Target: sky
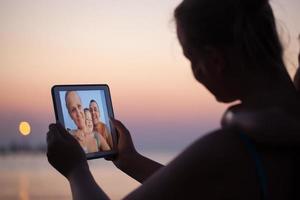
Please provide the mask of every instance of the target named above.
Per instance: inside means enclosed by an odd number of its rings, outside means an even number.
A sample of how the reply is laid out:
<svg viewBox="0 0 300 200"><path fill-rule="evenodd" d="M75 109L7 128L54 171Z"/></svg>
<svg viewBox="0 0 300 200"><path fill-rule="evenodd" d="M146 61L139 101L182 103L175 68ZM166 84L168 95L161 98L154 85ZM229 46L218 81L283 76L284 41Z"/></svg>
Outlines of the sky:
<svg viewBox="0 0 300 200"><path fill-rule="evenodd" d="M212 95L202 86L194 80L189 63L184 57L176 36L174 20L172 15L175 7L181 0L52 0L0 0L0 90L2 94L0 100L0 145L6 145L14 142L36 144L45 144L45 138L49 123L55 122L55 118L51 96L51 86L59 84L65 84L104 83L110 86L115 116L123 122L131 132L135 144L139 150L154 149L181 150L197 138L219 127L220 118L227 105L217 103ZM278 23L279 30L285 49L285 58L291 77L295 73L298 48L297 36L300 32L300 0L274 0L271 1ZM18 132L18 125L21 121L28 121L32 127L32 133L27 137L21 136Z"/></svg>

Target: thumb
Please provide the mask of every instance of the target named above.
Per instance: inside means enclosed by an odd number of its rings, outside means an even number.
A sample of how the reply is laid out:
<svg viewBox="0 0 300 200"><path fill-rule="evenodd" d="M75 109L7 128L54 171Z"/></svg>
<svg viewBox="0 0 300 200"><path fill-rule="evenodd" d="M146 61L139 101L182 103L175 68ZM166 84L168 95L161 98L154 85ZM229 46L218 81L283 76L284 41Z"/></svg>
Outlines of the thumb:
<svg viewBox="0 0 300 200"><path fill-rule="evenodd" d="M118 120L111 118L110 118L112 123L115 128L116 128L118 137L120 137L122 135L129 135L129 132L125 126Z"/></svg>
<svg viewBox="0 0 300 200"><path fill-rule="evenodd" d="M61 138L62 137L65 139L69 139L74 137L72 136L71 135L64 127L61 123L58 122L55 124L57 128L58 129L60 134L61 134Z"/></svg>

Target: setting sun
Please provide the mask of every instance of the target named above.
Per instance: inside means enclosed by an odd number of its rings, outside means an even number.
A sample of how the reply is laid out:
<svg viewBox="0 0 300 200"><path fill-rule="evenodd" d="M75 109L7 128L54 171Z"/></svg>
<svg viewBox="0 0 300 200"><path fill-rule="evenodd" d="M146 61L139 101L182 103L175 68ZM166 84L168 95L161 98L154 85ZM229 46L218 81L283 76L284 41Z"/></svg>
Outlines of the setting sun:
<svg viewBox="0 0 300 200"><path fill-rule="evenodd" d="M19 130L22 135L26 136L30 134L31 130L30 124L28 122L22 121L24 122L21 122L19 126Z"/></svg>

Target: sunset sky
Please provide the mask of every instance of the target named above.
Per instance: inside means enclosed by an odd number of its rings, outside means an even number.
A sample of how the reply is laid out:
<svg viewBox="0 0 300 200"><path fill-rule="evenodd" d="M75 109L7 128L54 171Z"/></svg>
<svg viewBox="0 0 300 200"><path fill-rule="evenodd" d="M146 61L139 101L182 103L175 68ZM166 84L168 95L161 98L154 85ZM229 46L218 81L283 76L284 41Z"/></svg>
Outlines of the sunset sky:
<svg viewBox="0 0 300 200"><path fill-rule="evenodd" d="M175 7L181 0L25 0L0 0L0 89L1 93L0 106L0 145L5 145L15 141L35 144L44 143L48 124L55 121L50 89L55 84L104 83L109 84L116 118L120 119L128 127L132 134L136 145L141 150L150 148L163 149L182 149L196 138L219 126L219 120L226 105L216 103L214 97L195 81L190 69L189 62L184 58L175 33L175 26L172 14ZM293 76L297 64L296 59L299 45L296 39L300 31L300 0L273 0L272 3L279 26L279 30L286 50L285 56L289 72ZM21 136L17 131L20 121L27 121L31 124L32 132L28 137Z"/></svg>

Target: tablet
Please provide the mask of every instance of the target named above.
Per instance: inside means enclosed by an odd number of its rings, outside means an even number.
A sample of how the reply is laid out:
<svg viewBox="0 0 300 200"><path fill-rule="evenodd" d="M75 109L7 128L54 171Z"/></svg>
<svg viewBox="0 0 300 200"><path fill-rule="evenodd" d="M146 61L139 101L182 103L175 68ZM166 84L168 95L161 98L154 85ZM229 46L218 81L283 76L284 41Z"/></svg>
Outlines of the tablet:
<svg viewBox="0 0 300 200"><path fill-rule="evenodd" d="M56 85L51 88L56 120L62 124L65 128L79 143L85 152L88 160L89 159L110 157L116 154L116 132L109 119L114 117L110 93L108 85L100 84L102 85Z"/></svg>

